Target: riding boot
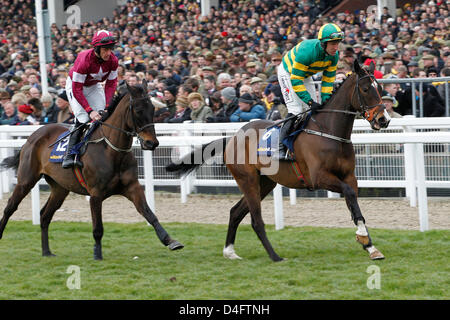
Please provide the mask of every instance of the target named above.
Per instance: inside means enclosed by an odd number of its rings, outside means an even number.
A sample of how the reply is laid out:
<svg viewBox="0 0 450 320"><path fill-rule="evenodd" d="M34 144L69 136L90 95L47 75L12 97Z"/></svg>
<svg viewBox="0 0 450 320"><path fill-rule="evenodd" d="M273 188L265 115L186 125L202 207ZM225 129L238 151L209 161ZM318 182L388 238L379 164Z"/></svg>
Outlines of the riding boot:
<svg viewBox="0 0 450 320"><path fill-rule="evenodd" d="M284 138L286 138L289 134L292 127L296 119L297 118L292 118L283 123L283 124L280 130L279 137L279 143L277 153L276 151L272 157L275 160L280 160L291 161L295 160L290 156L290 154L287 149L287 148L283 143ZM287 117L293 116L292 114L288 114Z"/></svg>
<svg viewBox="0 0 450 320"><path fill-rule="evenodd" d="M70 136L68 145L65 157L64 158L62 165L63 168L69 168L74 166L83 167L83 163L79 160L79 155L77 154L73 154L71 153L71 149L78 143L82 135L83 130L76 130L82 123L76 121L75 125Z"/></svg>

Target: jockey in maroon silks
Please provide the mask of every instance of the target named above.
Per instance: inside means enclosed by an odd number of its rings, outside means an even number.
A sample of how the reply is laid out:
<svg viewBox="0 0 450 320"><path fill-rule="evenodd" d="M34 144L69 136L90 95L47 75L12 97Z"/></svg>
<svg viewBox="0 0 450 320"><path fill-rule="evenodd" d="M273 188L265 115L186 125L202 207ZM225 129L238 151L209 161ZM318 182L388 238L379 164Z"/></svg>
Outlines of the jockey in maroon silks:
<svg viewBox="0 0 450 320"><path fill-rule="evenodd" d="M75 154L71 154L70 150L76 145L81 137L82 130L76 130L79 126L91 121L96 121L101 119L100 113L106 108L113 97L117 87L117 78L118 60L112 51L117 41L113 34L106 30L100 30L95 33L92 42L93 48L80 52L77 57L66 81L66 91L69 102L76 119L74 128L69 141L67 152L62 165L63 168L69 168L75 165L82 167L82 163L77 158ZM105 82L104 88L101 84Z"/></svg>

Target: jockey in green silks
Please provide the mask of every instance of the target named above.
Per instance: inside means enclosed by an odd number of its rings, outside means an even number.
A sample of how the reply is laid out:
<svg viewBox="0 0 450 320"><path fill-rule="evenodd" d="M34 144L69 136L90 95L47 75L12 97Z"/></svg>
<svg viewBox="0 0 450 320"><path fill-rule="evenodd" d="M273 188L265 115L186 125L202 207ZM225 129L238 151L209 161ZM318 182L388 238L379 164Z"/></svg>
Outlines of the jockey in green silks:
<svg viewBox="0 0 450 320"><path fill-rule="evenodd" d="M289 113L287 117L297 114L302 113L304 118L305 111L310 110L314 112L318 110L331 96L335 79L337 65L339 58L338 46L344 37L344 32L335 24L329 23L322 26L319 30L318 39L310 39L302 41L285 54L277 70L278 78L284 100L288 109ZM280 131L279 144L279 150L273 157L279 160L294 160L287 155L286 148L282 141L288 134L296 118L292 118L284 123ZM322 71L322 82L320 95L321 99L321 103L317 103L317 92L311 76Z"/></svg>

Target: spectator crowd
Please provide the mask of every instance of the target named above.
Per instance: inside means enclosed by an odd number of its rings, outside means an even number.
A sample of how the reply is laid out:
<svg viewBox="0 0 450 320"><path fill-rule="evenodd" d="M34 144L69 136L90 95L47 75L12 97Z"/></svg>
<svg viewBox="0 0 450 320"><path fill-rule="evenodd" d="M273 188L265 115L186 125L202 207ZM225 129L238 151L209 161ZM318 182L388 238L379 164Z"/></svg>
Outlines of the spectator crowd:
<svg viewBox="0 0 450 320"><path fill-rule="evenodd" d="M43 94L40 79L36 24L34 18L34 0L0 0L0 124L23 125L73 122L73 117L64 88L68 72L78 53L91 47L90 42L95 30L106 29L112 32L120 39L113 53L119 58L119 92L126 88L125 81L132 86L147 79L151 99L155 107L155 122L236 122L254 119L282 119L287 114L277 77L276 68L280 63L284 53L302 40L316 38L319 27L328 22L337 23L346 34L340 45L340 57L336 77L337 84L345 79L354 61L368 66L372 60L376 65L375 77L388 79L448 77L450 73L449 1L425 1L416 5L407 4L390 13L385 7L380 22L376 22L374 11L357 10L336 13L326 11L340 1L315 0L269 1L260 0L222 1L220 8L212 8L207 16L201 16L199 1L189 0L130 1L114 10L113 17L94 22L85 22L77 29L69 29L67 25L58 28L55 24L51 26L53 62L47 65L49 90ZM412 89L409 83L383 85L383 100L394 118L412 113ZM436 81L423 84L424 116L445 116L445 83Z"/></svg>

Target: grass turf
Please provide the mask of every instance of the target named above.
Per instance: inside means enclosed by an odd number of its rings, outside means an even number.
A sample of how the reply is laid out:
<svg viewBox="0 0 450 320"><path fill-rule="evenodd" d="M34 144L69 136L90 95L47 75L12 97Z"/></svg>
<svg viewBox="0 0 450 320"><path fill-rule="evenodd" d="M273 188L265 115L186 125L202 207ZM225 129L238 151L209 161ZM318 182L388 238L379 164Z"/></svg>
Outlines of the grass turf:
<svg viewBox="0 0 450 320"><path fill-rule="evenodd" d="M371 235L375 245L386 257L384 261L371 261L367 254L355 240L355 229L300 227L290 227L277 231L270 225L266 226L268 236L277 253L288 260L276 264L271 261L250 226L244 225L239 227L235 246L236 252L243 260L234 261L223 259L222 253L227 227L223 225L214 225L187 223L167 223L163 225L171 236L184 244L184 249L172 252L159 242L153 229L144 223L132 224L104 223L105 232L103 239L103 261L94 261L92 230L90 223L53 222L50 227L50 248L57 257L41 257L40 228L27 221L10 221L0 242L0 299L237 299L450 299L450 267L448 251L450 243L450 231L431 231L427 232L371 229ZM67 281L73 278L73 274L66 272L71 265L79 267L81 289L68 289ZM371 265L379 267L380 289L369 289L367 283L372 274L367 272Z"/></svg>

